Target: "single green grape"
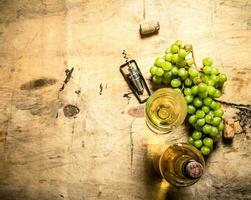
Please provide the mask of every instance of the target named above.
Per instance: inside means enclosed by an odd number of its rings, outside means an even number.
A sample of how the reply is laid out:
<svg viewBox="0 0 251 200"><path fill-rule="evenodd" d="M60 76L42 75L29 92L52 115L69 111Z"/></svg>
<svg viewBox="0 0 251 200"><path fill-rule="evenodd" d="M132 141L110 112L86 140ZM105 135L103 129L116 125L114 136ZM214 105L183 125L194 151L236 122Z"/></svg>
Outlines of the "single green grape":
<svg viewBox="0 0 251 200"><path fill-rule="evenodd" d="M212 120L212 125L214 126L218 126L220 124L221 120L221 118L219 117L214 117Z"/></svg>
<svg viewBox="0 0 251 200"><path fill-rule="evenodd" d="M201 150L202 154L206 156L209 155L211 150L210 149L210 148L204 145L204 146L201 147Z"/></svg>
<svg viewBox="0 0 251 200"><path fill-rule="evenodd" d="M206 91L204 92L199 92L198 96L203 99L204 99L208 96L208 92Z"/></svg>
<svg viewBox="0 0 251 200"><path fill-rule="evenodd" d="M164 73L164 78L169 79L167 78L172 78L172 72L170 71L168 71Z"/></svg>
<svg viewBox="0 0 251 200"><path fill-rule="evenodd" d="M205 119L203 118L199 119L198 119L196 123L196 125L201 126L203 126L205 123Z"/></svg>
<svg viewBox="0 0 251 200"><path fill-rule="evenodd" d="M214 110L218 109L217 108L217 103L214 101L212 101L210 105L209 104L210 108L212 108Z"/></svg>
<svg viewBox="0 0 251 200"><path fill-rule="evenodd" d="M192 86L193 83L191 79L190 78L186 78L184 84L186 84L184 85L188 87Z"/></svg>
<svg viewBox="0 0 251 200"><path fill-rule="evenodd" d="M221 109L218 109L214 111L214 116L218 117L222 117L224 113L225 112Z"/></svg>
<svg viewBox="0 0 251 200"><path fill-rule="evenodd" d="M162 64L162 69L166 71L170 71L172 68L173 67L171 63L170 62L166 62Z"/></svg>
<svg viewBox="0 0 251 200"><path fill-rule="evenodd" d="M192 95L191 89L189 88L185 88L184 90L184 94L187 95Z"/></svg>
<svg viewBox="0 0 251 200"><path fill-rule="evenodd" d="M179 59L179 58L178 54L172 54L172 62L174 63L178 63Z"/></svg>
<svg viewBox="0 0 251 200"><path fill-rule="evenodd" d="M186 58L186 62L188 66L192 66L194 63L193 59L192 58L188 58L187 60Z"/></svg>
<svg viewBox="0 0 251 200"><path fill-rule="evenodd" d="M212 137L213 141L217 142L221 139L221 135L219 134L217 134L213 139Z"/></svg>
<svg viewBox="0 0 251 200"><path fill-rule="evenodd" d="M214 81L209 78L205 83L209 86L214 86L215 82L214 84Z"/></svg>
<svg viewBox="0 0 251 200"><path fill-rule="evenodd" d="M211 72L212 67L210 66L204 66L203 68L203 72L208 75L212 73Z"/></svg>
<svg viewBox="0 0 251 200"><path fill-rule="evenodd" d="M198 91L201 92L206 92L207 90L207 85L204 83L200 83L198 86Z"/></svg>
<svg viewBox="0 0 251 200"><path fill-rule="evenodd" d="M213 140L211 138L207 137L206 136L203 140L203 144L208 147L211 148L213 147Z"/></svg>
<svg viewBox="0 0 251 200"><path fill-rule="evenodd" d="M207 90L209 95L209 96L214 97L214 95L216 91L216 89L212 86L208 86Z"/></svg>
<svg viewBox="0 0 251 200"><path fill-rule="evenodd" d="M162 77L154 75L152 78L153 83L158 84L160 84L162 80Z"/></svg>
<svg viewBox="0 0 251 200"><path fill-rule="evenodd" d="M207 83L208 79L209 81L209 76L205 74L202 74L201 76L201 80L205 83Z"/></svg>
<svg viewBox="0 0 251 200"><path fill-rule="evenodd" d="M187 110L188 113L190 114L194 114L196 110L196 108L192 105L188 105Z"/></svg>
<svg viewBox="0 0 251 200"><path fill-rule="evenodd" d="M163 58L159 57L158 56L155 60L154 65L158 67L162 67L162 64L166 62L165 61Z"/></svg>
<svg viewBox="0 0 251 200"><path fill-rule="evenodd" d="M198 131L194 131L192 134L192 138L195 140L197 140L201 138L202 137L202 133Z"/></svg>
<svg viewBox="0 0 251 200"><path fill-rule="evenodd" d="M203 104L202 100L200 98L196 97L195 99L194 97L193 105L198 108L199 106L200 108Z"/></svg>
<svg viewBox="0 0 251 200"><path fill-rule="evenodd" d="M203 65L206 66L212 66L213 63L213 59L209 57L207 57L203 59Z"/></svg>
<svg viewBox="0 0 251 200"><path fill-rule="evenodd" d="M217 89L216 90L214 94L214 98L219 98L221 95L221 91Z"/></svg>
<svg viewBox="0 0 251 200"><path fill-rule="evenodd" d="M179 69L177 67L173 67L171 71L173 75L178 75Z"/></svg>
<svg viewBox="0 0 251 200"><path fill-rule="evenodd" d="M221 107L221 104L218 102L216 102L216 106L215 110L218 109L222 108Z"/></svg>
<svg viewBox="0 0 251 200"><path fill-rule="evenodd" d="M213 117L214 117L214 115L213 110L210 110L208 114L209 115Z"/></svg>
<svg viewBox="0 0 251 200"><path fill-rule="evenodd" d="M218 133L218 129L216 127L212 126L211 131L209 134L212 138L216 137Z"/></svg>
<svg viewBox="0 0 251 200"><path fill-rule="evenodd" d="M198 86L194 85L196 86L192 86L191 91L193 95L197 95L198 93Z"/></svg>
<svg viewBox="0 0 251 200"><path fill-rule="evenodd" d="M192 50L192 45L190 44L186 44L184 47L187 52L190 53Z"/></svg>
<svg viewBox="0 0 251 200"><path fill-rule="evenodd" d="M194 140L190 135L188 138L188 143L192 145L194 144Z"/></svg>
<svg viewBox="0 0 251 200"><path fill-rule="evenodd" d="M203 101L206 106L210 106L213 101L210 97L208 97L203 100L205 101Z"/></svg>
<svg viewBox="0 0 251 200"><path fill-rule="evenodd" d="M187 75L187 71L183 68L180 68L178 74L180 77L183 77Z"/></svg>
<svg viewBox="0 0 251 200"><path fill-rule="evenodd" d="M184 49L179 49L179 52L178 53L179 57L184 58L186 57L187 53Z"/></svg>
<svg viewBox="0 0 251 200"><path fill-rule="evenodd" d="M174 44L178 46L178 47L182 47L183 44L181 40L177 40L177 42L176 40Z"/></svg>
<svg viewBox="0 0 251 200"><path fill-rule="evenodd" d="M184 76L183 76L179 78L184 81L188 78L188 74L187 74Z"/></svg>
<svg viewBox="0 0 251 200"><path fill-rule="evenodd" d="M167 54L171 52L171 48L169 46L167 49L166 47L165 54Z"/></svg>
<svg viewBox="0 0 251 200"><path fill-rule="evenodd" d="M188 122L191 124L194 124L197 120L197 116L196 115L192 115L188 118Z"/></svg>
<svg viewBox="0 0 251 200"><path fill-rule="evenodd" d="M185 99L187 103L191 103L193 101L194 97L191 95L187 95L186 94Z"/></svg>
<svg viewBox="0 0 251 200"><path fill-rule="evenodd" d="M171 47L171 53L173 53L173 54L178 52L179 50L179 46L175 45L174 43Z"/></svg>
<svg viewBox="0 0 251 200"><path fill-rule="evenodd" d="M201 139L199 140L195 140L193 144L195 147L199 149L203 144L202 140Z"/></svg>
<svg viewBox="0 0 251 200"><path fill-rule="evenodd" d="M152 66L150 69L150 71L151 75L155 75L156 71L157 71L157 67L156 66Z"/></svg>
<svg viewBox="0 0 251 200"><path fill-rule="evenodd" d="M207 106L202 106L202 111L204 111L204 113L208 113L210 110L211 109Z"/></svg>
<svg viewBox="0 0 251 200"><path fill-rule="evenodd" d="M212 67L211 71L211 75L217 75L219 73L219 69L214 67Z"/></svg>
<svg viewBox="0 0 251 200"><path fill-rule="evenodd" d="M202 130L205 134L209 134L211 131L212 127L210 125L206 124L205 124L202 129Z"/></svg>
<svg viewBox="0 0 251 200"><path fill-rule="evenodd" d="M173 61L172 60L172 54L171 53L167 53L165 56L165 60L169 62Z"/></svg>
<svg viewBox="0 0 251 200"><path fill-rule="evenodd" d="M156 69L155 75L160 76L162 76L164 74L164 70L161 68L157 68L157 71Z"/></svg>
<svg viewBox="0 0 251 200"><path fill-rule="evenodd" d="M212 75L211 74L210 79L214 84L218 83L219 79L220 78L216 75Z"/></svg>
<svg viewBox="0 0 251 200"><path fill-rule="evenodd" d="M227 76L224 74L219 74L219 82L221 83L225 83L223 82L227 81Z"/></svg>
<svg viewBox="0 0 251 200"><path fill-rule="evenodd" d="M218 130L220 131L224 130L224 126L225 127L223 122L222 120L218 126Z"/></svg>
<svg viewBox="0 0 251 200"><path fill-rule="evenodd" d="M214 117L209 114L208 113L205 117L205 119L206 123L211 124L213 118Z"/></svg>
<svg viewBox="0 0 251 200"><path fill-rule="evenodd" d="M186 61L181 59L181 57L177 63L177 66L180 67L185 67L186 65Z"/></svg>
<svg viewBox="0 0 251 200"><path fill-rule="evenodd" d="M189 68L188 71L189 75L193 78L198 76L199 73L197 69L193 67Z"/></svg>
<svg viewBox="0 0 251 200"><path fill-rule="evenodd" d="M182 86L181 85L181 81L178 79L173 79L171 82L171 86L175 88Z"/></svg>
<svg viewBox="0 0 251 200"><path fill-rule="evenodd" d="M196 113L197 118L203 118L205 116L205 112L201 110L197 110Z"/></svg>
<svg viewBox="0 0 251 200"><path fill-rule="evenodd" d="M196 85L200 84L202 82L201 78L197 76L198 77L194 77L193 79L193 83Z"/></svg>

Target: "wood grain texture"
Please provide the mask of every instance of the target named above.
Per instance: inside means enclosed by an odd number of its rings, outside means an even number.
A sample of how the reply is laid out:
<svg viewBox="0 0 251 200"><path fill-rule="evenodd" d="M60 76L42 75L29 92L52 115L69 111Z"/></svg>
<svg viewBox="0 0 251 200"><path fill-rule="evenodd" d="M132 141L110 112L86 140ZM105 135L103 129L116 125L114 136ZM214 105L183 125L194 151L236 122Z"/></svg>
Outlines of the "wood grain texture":
<svg viewBox="0 0 251 200"><path fill-rule="evenodd" d="M251 67L251 2L247 0L179 0L175 1L153 0L138 1L128 0L51 0L31 1L27 0L17 1L0 0L0 163L0 199L7 200L46 200L59 200L63 199L76 200L92 200L96 199L111 200L170 200L183 199L187 200L202 199L251 199L250 120L250 108L251 100L250 89ZM236 136L232 144L219 144L217 149L208 160L206 172L202 179L192 187L181 189L174 188L157 178L151 167L151 157L161 148L179 141L186 141L187 131L183 125L170 134L163 136L156 136L148 130L143 117L138 111L134 114L138 104L132 94L123 97L129 90L118 69L123 60L121 53L122 49L126 49L130 57L136 59L144 75L149 76L148 68L152 65L154 58L162 54L164 49L178 38L193 44L197 63L200 63L204 56L213 56L216 66L229 75L229 79L224 89L224 93L220 100L224 102L226 117L234 115L240 120L244 131ZM141 39L138 33L139 23L144 19L158 20L160 24L159 34L148 38ZM59 90L66 81L66 70L74 69L63 90Z"/></svg>

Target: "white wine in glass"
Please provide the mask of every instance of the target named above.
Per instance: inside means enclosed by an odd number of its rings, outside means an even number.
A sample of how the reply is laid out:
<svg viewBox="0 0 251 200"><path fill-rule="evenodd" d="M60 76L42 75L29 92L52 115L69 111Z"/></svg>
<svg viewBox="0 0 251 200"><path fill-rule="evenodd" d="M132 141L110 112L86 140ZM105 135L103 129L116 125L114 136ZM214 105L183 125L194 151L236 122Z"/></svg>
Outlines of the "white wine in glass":
<svg viewBox="0 0 251 200"><path fill-rule="evenodd" d="M159 89L151 95L148 99L146 103L145 110L146 121L149 128L154 132L158 134L164 134L169 132L175 128L183 123L186 117L187 113L187 104L182 93L176 90L168 88L161 88L163 89Z"/></svg>

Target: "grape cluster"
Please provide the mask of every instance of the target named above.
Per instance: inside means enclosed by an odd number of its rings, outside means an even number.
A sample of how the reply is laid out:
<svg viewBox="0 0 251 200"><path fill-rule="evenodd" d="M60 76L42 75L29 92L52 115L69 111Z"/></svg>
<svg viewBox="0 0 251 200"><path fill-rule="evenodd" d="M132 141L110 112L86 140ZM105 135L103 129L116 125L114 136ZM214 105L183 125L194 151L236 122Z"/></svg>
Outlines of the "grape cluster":
<svg viewBox="0 0 251 200"><path fill-rule="evenodd" d="M165 50L165 56L156 58L154 65L149 69L152 76L152 80L154 84L163 84L176 89L182 92L188 105L188 114L187 118L188 122L193 128L193 132L188 138L188 142L197 148L200 149L203 155L209 155L213 148L213 144L221 138L220 132L224 129L224 125L222 119L224 113L219 102L215 101L215 98L221 97L221 90L224 83L227 79L226 75L219 72L219 68L213 67L213 60L208 57L203 59L203 67L200 69L197 68L194 58L193 49L191 44L184 44L182 41L178 40Z"/></svg>

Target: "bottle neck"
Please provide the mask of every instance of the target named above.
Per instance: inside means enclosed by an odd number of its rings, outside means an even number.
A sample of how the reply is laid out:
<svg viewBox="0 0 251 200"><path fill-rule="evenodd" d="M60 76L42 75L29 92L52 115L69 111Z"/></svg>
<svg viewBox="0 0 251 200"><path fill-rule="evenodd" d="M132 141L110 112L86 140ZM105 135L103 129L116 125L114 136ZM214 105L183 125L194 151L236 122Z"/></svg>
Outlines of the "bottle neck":
<svg viewBox="0 0 251 200"><path fill-rule="evenodd" d="M183 170L184 176L188 177L186 178L194 179L198 179L202 176L204 169L204 168L202 164L194 160L191 160L187 162L184 166Z"/></svg>

